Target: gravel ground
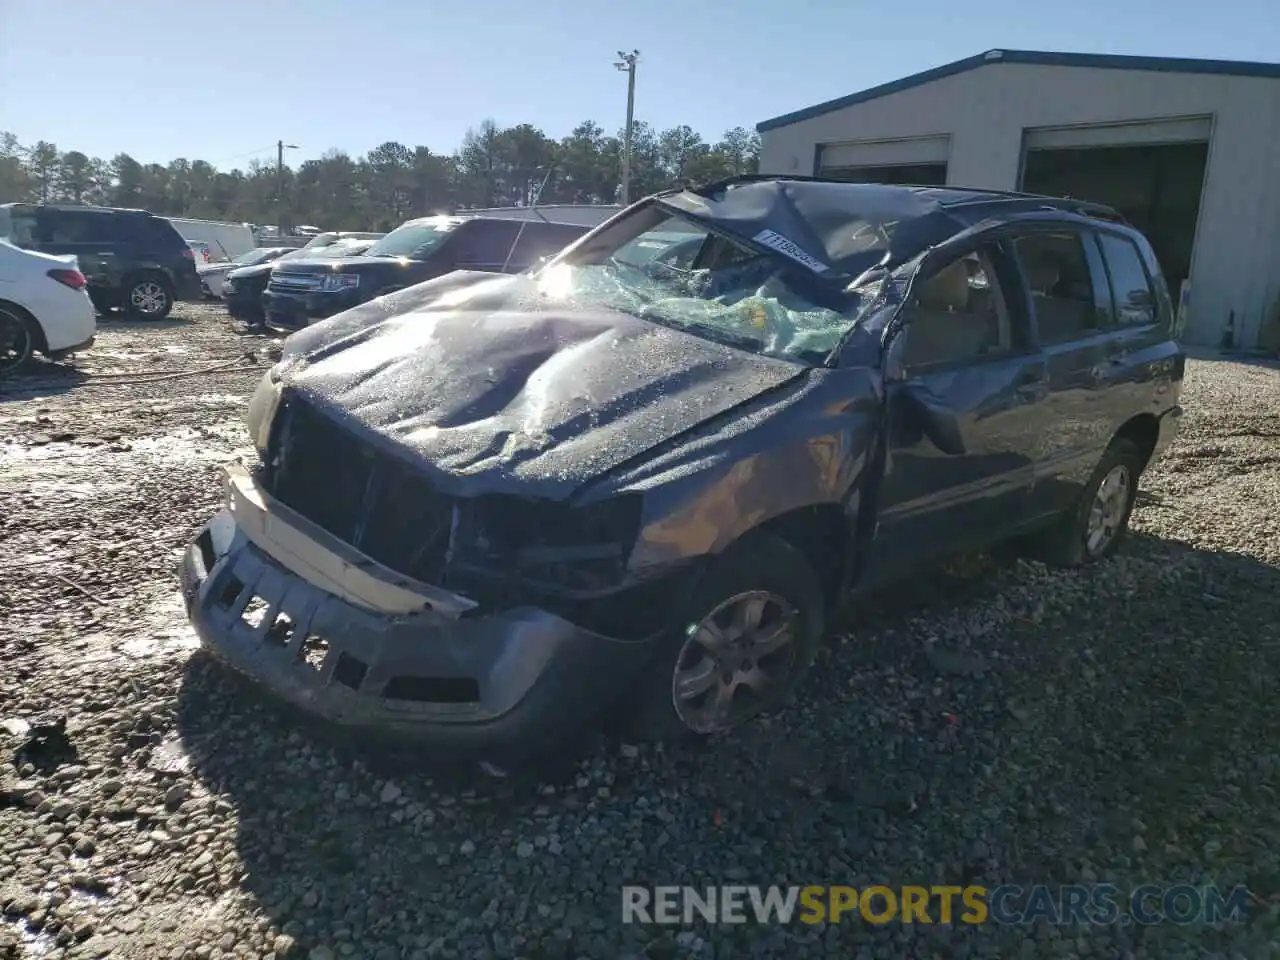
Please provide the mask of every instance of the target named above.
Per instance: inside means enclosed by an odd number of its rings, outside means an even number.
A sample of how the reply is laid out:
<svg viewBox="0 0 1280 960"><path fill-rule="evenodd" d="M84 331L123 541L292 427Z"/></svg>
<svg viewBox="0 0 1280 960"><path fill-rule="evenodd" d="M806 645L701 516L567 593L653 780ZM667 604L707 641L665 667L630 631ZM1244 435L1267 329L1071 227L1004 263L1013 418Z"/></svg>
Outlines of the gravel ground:
<svg viewBox="0 0 1280 960"><path fill-rule="evenodd" d="M320 741L197 652L176 592L176 562L185 539L217 506L216 465L246 450L241 408L273 345L230 329L213 307L185 307L164 325L103 324L98 346L71 371L47 366L0 388L0 837L0 957L589 957L1280 957L1280 755L1274 698L1280 679L1280 374L1273 366L1205 359L1190 364L1184 428L1175 446L1146 479L1132 538L1120 557L1090 572L1058 573L1034 564L973 558L870 603L826 650L794 709L706 747L641 748L600 737L574 769L543 784L473 779ZM1071 882L1248 884L1255 904L1246 924L1064 927L901 925L650 927L620 923L620 884L1067 883ZM17 750L39 722L65 722L41 749Z"/></svg>

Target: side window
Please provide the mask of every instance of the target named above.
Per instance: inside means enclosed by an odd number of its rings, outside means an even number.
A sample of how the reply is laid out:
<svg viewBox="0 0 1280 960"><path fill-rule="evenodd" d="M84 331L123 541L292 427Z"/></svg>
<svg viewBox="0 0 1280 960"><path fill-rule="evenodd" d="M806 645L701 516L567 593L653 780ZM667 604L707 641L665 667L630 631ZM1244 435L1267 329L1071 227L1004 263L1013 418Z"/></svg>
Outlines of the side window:
<svg viewBox="0 0 1280 960"><path fill-rule="evenodd" d="M1150 282L1137 247L1127 238L1103 232L1098 234L1110 277L1117 321L1121 325L1146 325L1156 322L1155 299Z"/></svg>
<svg viewBox="0 0 1280 960"><path fill-rule="evenodd" d="M1048 344L1060 343L1081 337L1097 329L1097 308L1090 270L1081 237L1073 232L1038 232L1020 236L1014 240L1014 247L1028 285L1041 343Z"/></svg>
<svg viewBox="0 0 1280 960"><path fill-rule="evenodd" d="M143 215L135 218L127 218L122 217L117 220L117 229L120 239L143 243L158 251L173 251L180 250L187 245L186 241L170 222L159 217Z"/></svg>
<svg viewBox="0 0 1280 960"><path fill-rule="evenodd" d="M118 217L110 214L98 213L86 213L62 210L51 216L53 242L91 244L112 242L119 238Z"/></svg>
<svg viewBox="0 0 1280 960"><path fill-rule="evenodd" d="M532 266L540 259L557 253L582 235L583 230L556 224L547 224L528 222L520 233L511 256L509 267L512 272L525 270Z"/></svg>
<svg viewBox="0 0 1280 960"><path fill-rule="evenodd" d="M910 369L978 361L1008 352L1013 345L1010 319L989 251L985 250L969 253L938 270L924 282L909 307L909 322L903 363Z"/></svg>
<svg viewBox="0 0 1280 960"><path fill-rule="evenodd" d="M458 268L494 271L500 270L507 259L520 227L519 221L475 219L458 227L458 234L448 241L447 255Z"/></svg>

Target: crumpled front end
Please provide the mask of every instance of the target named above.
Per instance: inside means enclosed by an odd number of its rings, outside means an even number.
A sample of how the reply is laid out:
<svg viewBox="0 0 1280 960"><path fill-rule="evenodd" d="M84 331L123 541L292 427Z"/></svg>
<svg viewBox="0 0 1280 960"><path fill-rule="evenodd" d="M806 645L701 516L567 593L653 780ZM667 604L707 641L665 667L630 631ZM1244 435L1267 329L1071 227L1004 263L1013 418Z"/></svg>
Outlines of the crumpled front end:
<svg viewBox="0 0 1280 960"><path fill-rule="evenodd" d="M525 604L482 610L465 597L412 580L363 555L271 496L252 473L235 465L226 471L226 507L202 528L186 550L182 563L184 595L189 615L206 649L294 705L343 726L373 727L466 752L516 750L547 743L578 728L631 677L648 656L649 644L612 639L580 627L552 612Z"/></svg>

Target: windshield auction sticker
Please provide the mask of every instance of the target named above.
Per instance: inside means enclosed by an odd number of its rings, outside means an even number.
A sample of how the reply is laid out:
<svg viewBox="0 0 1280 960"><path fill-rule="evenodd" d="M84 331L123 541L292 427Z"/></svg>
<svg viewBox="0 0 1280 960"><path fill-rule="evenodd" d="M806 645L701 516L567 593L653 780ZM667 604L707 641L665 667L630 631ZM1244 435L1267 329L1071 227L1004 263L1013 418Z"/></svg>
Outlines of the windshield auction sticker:
<svg viewBox="0 0 1280 960"><path fill-rule="evenodd" d="M822 262L811 256L790 240L774 231L766 229L756 234L753 238L755 242L768 247L804 265L814 272L821 273L827 272L827 267Z"/></svg>

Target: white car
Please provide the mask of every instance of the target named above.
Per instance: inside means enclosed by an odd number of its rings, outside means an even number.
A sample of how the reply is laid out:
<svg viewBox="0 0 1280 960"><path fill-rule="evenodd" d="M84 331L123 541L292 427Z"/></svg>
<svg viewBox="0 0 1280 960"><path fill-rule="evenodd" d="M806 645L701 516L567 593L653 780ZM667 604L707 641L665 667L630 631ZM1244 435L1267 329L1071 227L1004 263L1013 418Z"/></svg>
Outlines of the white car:
<svg viewBox="0 0 1280 960"><path fill-rule="evenodd" d="M95 311L86 289L87 283L74 256L45 254L19 248L0 238L0 377L14 372L37 352L55 360L89 347L93 342L96 329Z"/></svg>

